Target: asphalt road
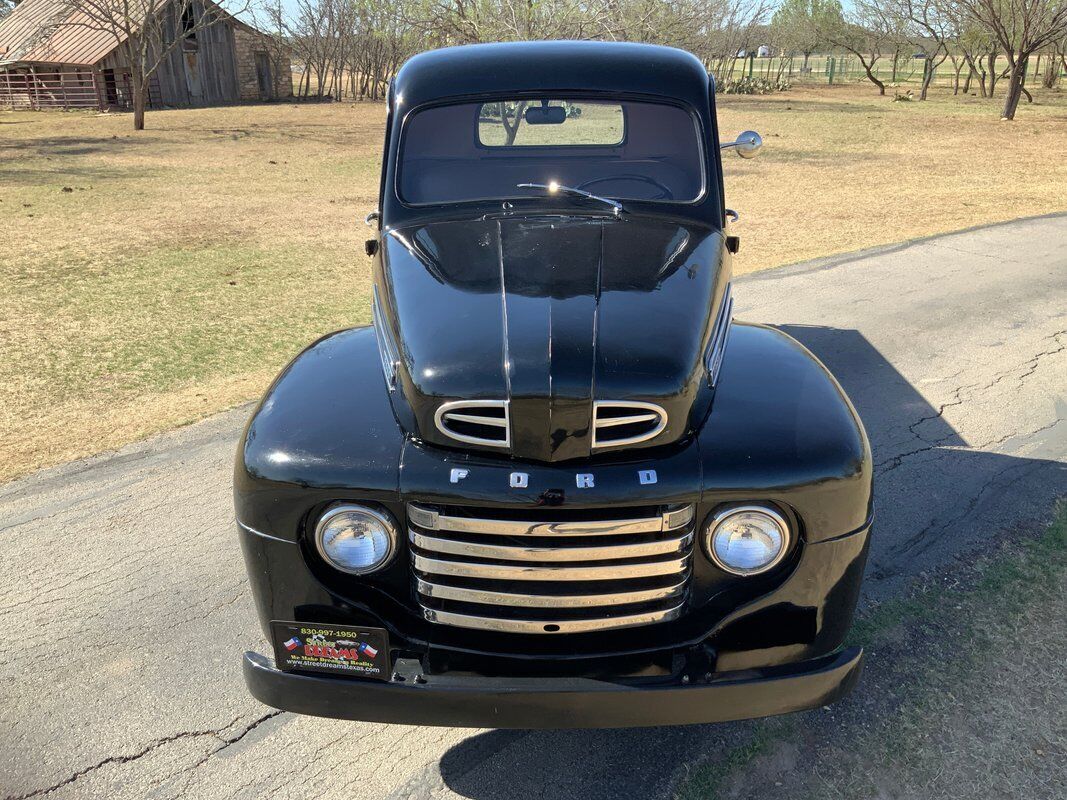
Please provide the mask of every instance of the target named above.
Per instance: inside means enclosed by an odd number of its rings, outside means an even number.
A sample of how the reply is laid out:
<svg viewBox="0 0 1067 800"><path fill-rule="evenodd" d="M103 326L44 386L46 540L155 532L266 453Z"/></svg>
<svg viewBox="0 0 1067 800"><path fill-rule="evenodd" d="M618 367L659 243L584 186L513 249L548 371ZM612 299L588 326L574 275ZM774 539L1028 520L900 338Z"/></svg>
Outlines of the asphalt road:
<svg viewBox="0 0 1067 800"><path fill-rule="evenodd" d="M244 691L238 663L245 648L262 648L234 531L230 495L231 458L246 408L111 454L59 467L0 488L0 797L325 797L608 798L669 796L671 785L690 765L720 753L742 728L733 725L590 732L471 731L348 723L277 713L254 702ZM1046 517L1054 498L1067 488L1067 215L1012 223L739 279L735 291L740 319L778 323L809 346L836 372L865 419L877 460L877 521L864 602L893 595L909 577L971 553L983 543Z"/></svg>

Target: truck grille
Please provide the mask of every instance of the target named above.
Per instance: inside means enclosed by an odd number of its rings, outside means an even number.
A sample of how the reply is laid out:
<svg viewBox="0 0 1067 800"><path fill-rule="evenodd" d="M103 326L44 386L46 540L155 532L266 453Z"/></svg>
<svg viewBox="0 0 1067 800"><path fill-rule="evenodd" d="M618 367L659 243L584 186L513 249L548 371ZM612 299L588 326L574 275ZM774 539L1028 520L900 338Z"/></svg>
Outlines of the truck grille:
<svg viewBox="0 0 1067 800"><path fill-rule="evenodd" d="M427 621L466 628L523 633L575 633L646 625L678 618L685 602L692 558L694 509L692 505L590 512L537 512L537 519L517 518L498 510L408 505L409 541L417 596Z"/></svg>

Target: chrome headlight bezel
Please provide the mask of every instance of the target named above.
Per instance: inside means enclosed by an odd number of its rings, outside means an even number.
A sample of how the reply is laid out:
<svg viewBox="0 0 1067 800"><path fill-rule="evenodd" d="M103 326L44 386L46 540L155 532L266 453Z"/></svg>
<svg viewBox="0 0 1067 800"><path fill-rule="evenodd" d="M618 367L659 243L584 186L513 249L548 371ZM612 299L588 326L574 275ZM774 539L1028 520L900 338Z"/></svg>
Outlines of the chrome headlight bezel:
<svg viewBox="0 0 1067 800"><path fill-rule="evenodd" d="M705 554L719 569L732 575L743 577L751 577L764 574L778 566L792 549L794 533L786 517L776 509L768 505L750 503L742 505L735 505L724 508L713 514L705 525L702 541ZM743 513L755 513L764 515L778 528L781 534L782 544L776 556L766 564L758 568L746 570L724 563L717 553L714 544L715 535L730 518Z"/></svg>
<svg viewBox="0 0 1067 800"><path fill-rule="evenodd" d="M380 572L392 562L398 550L398 529L394 520L386 513L374 508L353 503L337 503L327 508L321 515L316 523L313 536L316 552L326 565L342 573L359 576ZM339 564L328 555L323 540L324 533L330 522L340 515L354 513L368 516L379 522L387 534L388 548L384 556L372 565L364 568L352 568Z"/></svg>

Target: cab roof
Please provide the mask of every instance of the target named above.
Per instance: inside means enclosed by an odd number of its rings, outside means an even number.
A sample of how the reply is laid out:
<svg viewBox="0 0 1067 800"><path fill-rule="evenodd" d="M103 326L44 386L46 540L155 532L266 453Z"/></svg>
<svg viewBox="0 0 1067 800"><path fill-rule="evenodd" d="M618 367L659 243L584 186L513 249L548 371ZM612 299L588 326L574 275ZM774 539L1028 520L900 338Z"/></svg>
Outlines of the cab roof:
<svg viewBox="0 0 1067 800"><path fill-rule="evenodd" d="M479 96L519 97L530 94L581 92L629 94L657 96L683 102L699 109L706 107L713 83L702 63L694 55L679 49L649 44L579 41L545 41L470 45L427 51L408 60L398 73L393 84L393 102L402 110L433 102Z"/></svg>

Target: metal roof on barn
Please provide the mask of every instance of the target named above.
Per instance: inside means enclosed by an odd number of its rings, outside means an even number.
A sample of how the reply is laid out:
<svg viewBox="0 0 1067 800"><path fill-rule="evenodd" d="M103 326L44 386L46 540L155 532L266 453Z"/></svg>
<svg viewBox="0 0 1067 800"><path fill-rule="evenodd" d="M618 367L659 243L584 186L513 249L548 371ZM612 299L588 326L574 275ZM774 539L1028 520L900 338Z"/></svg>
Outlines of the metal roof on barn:
<svg viewBox="0 0 1067 800"><path fill-rule="evenodd" d="M92 28L90 18L80 11L71 9L70 0L23 0L0 24L0 65L18 62L93 65L113 51L121 41L111 32Z"/></svg>
<svg viewBox="0 0 1067 800"><path fill-rule="evenodd" d="M0 66L17 62L51 64L94 65L113 51L125 39L108 30L102 30L83 12L72 8L71 0L23 0L0 24ZM260 31L233 16L209 0L205 0L204 6L209 6L235 26L254 33Z"/></svg>

